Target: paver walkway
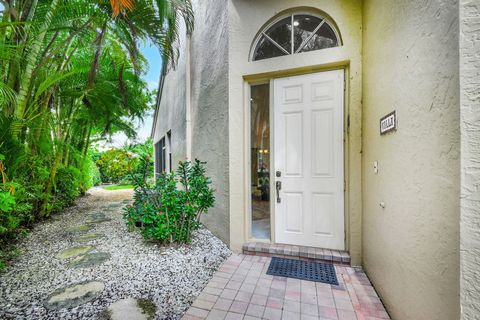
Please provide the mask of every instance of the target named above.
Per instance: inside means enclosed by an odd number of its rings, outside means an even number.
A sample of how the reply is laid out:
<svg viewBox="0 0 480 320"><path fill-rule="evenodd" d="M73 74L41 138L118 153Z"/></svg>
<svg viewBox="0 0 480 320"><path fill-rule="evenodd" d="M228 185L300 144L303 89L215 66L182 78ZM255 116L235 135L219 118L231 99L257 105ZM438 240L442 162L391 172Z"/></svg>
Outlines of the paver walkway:
<svg viewBox="0 0 480 320"><path fill-rule="evenodd" d="M390 319L375 291L365 273L361 269L342 266L335 266L339 285L332 285L316 282L266 275L271 258L266 257L245 255L232 255L226 260L194 302L183 318L185 320L214 319L242 319L246 320L261 319L300 319L304 320L317 319L338 319L342 320L358 319L363 320Z"/></svg>

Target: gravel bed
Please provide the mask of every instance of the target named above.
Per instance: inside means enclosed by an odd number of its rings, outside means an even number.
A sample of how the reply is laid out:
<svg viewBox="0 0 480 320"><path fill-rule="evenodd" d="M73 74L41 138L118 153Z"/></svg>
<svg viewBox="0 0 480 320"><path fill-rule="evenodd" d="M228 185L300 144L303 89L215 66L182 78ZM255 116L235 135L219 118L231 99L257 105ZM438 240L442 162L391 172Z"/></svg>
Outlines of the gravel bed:
<svg viewBox="0 0 480 320"><path fill-rule="evenodd" d="M67 209L52 220L38 224L34 229L18 246L21 254L6 271L0 274L0 319L93 319L108 306L118 300L131 297L149 299L157 306L156 319L179 319L201 291L218 267L231 253L227 246L206 229L202 229L194 233L192 245L166 248L144 241L139 232L128 232L127 227L122 217L122 208L126 199L131 199L132 190L105 191L99 188L92 188L86 196L79 199L73 207ZM46 301L53 292L67 286L88 281L99 281L104 283L105 288L98 297L77 307L57 310L46 307ZM110 254L110 259L99 265L85 268L69 268L73 259L60 259L56 257L59 252L72 247L85 245L85 243L75 242L74 238L91 233L99 234L103 236L87 243L95 248L90 252L102 252ZM85 225L91 214L102 212L112 220L94 224L90 231L71 231L76 227Z"/></svg>

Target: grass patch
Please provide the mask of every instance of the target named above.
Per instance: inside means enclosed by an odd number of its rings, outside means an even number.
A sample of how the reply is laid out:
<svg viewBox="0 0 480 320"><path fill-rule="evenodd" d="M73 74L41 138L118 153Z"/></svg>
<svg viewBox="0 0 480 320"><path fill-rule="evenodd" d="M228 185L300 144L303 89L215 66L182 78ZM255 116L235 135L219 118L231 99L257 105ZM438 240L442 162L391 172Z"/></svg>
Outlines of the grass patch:
<svg viewBox="0 0 480 320"><path fill-rule="evenodd" d="M111 191L117 190L128 189L132 189L135 187L132 185L110 185L108 186L102 186L103 189Z"/></svg>

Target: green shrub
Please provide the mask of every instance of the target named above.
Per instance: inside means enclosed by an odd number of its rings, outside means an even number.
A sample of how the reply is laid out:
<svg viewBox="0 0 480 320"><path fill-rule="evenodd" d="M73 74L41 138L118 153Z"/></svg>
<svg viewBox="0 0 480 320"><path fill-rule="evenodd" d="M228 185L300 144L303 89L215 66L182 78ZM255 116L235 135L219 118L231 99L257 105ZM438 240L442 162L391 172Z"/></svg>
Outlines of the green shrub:
<svg viewBox="0 0 480 320"><path fill-rule="evenodd" d="M134 204L125 209L124 217L128 225L138 227L145 238L158 241L165 244L170 243L190 243L192 231L199 228L201 215L214 205L214 197L213 190L210 186L212 180L205 175L205 163L195 159L193 163L186 161L180 163L176 173L164 174L158 177L154 187L148 185L148 175L152 168L150 159L144 156L141 160L140 169L132 178L135 182Z"/></svg>
<svg viewBox="0 0 480 320"><path fill-rule="evenodd" d="M93 161L92 160L93 165L90 168L90 176L92 180L92 184L93 186L97 186L101 184L102 180L101 181L101 176L99 168L97 167Z"/></svg>
<svg viewBox="0 0 480 320"><path fill-rule="evenodd" d="M140 167L141 159L149 158L153 168L153 142L150 138L143 142L127 145L121 148L113 148L109 150L101 152L97 149L92 152L91 157L94 161L99 169L101 178L101 182L108 183L112 183L123 185L133 184L132 175L138 174L142 170ZM150 178L153 178L153 170L147 173Z"/></svg>
<svg viewBox="0 0 480 320"><path fill-rule="evenodd" d="M132 171L135 166L135 159L130 152L122 149L111 149L100 154L100 158L96 162L100 172L102 182L111 182L118 183L122 179L128 176Z"/></svg>
<svg viewBox="0 0 480 320"><path fill-rule="evenodd" d="M15 198L8 192L1 192L0 190L0 212L4 212L7 213L12 211L15 204Z"/></svg>
<svg viewBox="0 0 480 320"><path fill-rule="evenodd" d="M81 192L82 194L92 187L101 184L101 178L99 169L91 157L92 156L87 156L82 159L82 165L83 169L81 172Z"/></svg>
<svg viewBox="0 0 480 320"><path fill-rule="evenodd" d="M54 192L55 201L58 202L58 208L62 208L66 206L71 205L74 201L80 194L81 176L80 170L72 166L62 167L57 171L55 182L55 194Z"/></svg>

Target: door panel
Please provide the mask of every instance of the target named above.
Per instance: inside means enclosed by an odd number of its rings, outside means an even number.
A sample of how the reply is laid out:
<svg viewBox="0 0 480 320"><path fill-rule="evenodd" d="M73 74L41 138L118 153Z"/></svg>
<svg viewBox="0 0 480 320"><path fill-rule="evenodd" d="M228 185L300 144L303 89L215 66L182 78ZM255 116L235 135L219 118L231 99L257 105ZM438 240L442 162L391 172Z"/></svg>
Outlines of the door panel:
<svg viewBox="0 0 480 320"><path fill-rule="evenodd" d="M333 120L334 114L333 110L329 109L327 110L320 110L312 111L312 160L312 175L315 177L333 176L333 163L334 159L333 140Z"/></svg>
<svg viewBox="0 0 480 320"><path fill-rule="evenodd" d="M303 157L303 141L302 132L301 128L303 127L303 116L301 111L296 113L287 113L284 115L285 123L285 144L286 152L284 153L285 157L285 175L289 177L297 176L298 177L302 176L303 159L297 157Z"/></svg>
<svg viewBox="0 0 480 320"><path fill-rule="evenodd" d="M286 213L285 211L286 221L286 231L290 232L299 233L304 233L303 204L303 194L294 192L286 192L285 195Z"/></svg>
<svg viewBox="0 0 480 320"><path fill-rule="evenodd" d="M314 230L313 230L315 234L322 235L332 236L332 230L334 226L335 220L335 205L334 207L335 200L333 194L327 194L313 193L313 204L312 208L313 210L312 214L315 218Z"/></svg>
<svg viewBox="0 0 480 320"><path fill-rule="evenodd" d="M274 155L275 171L280 171L282 176L274 178L283 185L278 193L280 201L275 204L275 231L276 242L344 250L344 181L343 148L344 70L336 70L312 74L278 79L274 79Z"/></svg>

